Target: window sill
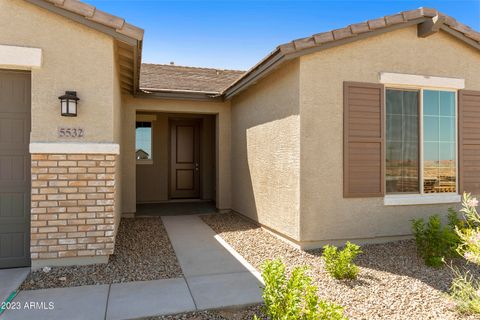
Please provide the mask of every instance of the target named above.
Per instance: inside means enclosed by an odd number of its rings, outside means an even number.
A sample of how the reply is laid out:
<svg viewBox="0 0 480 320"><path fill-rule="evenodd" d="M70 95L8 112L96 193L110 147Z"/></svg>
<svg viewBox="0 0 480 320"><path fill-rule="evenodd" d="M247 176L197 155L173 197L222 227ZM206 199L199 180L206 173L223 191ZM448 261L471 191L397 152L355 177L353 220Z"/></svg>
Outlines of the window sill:
<svg viewBox="0 0 480 320"><path fill-rule="evenodd" d="M461 196L457 194L450 193L448 194L422 195L412 194L414 195L388 195L384 197L384 205L387 206L412 205L435 204L458 203L461 201Z"/></svg>
<svg viewBox="0 0 480 320"><path fill-rule="evenodd" d="M136 160L136 164L139 165L153 165L153 160Z"/></svg>

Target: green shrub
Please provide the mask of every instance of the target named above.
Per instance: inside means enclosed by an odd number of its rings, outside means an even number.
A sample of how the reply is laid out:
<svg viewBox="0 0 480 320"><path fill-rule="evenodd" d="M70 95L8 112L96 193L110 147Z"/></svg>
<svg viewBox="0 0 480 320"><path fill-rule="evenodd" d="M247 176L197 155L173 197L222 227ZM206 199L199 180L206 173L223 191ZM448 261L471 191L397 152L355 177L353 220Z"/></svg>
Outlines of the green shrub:
<svg viewBox="0 0 480 320"><path fill-rule="evenodd" d="M352 262L362 251L358 245L347 242L343 250L339 251L337 247L331 245L327 245L323 247L323 253L322 255L325 261L326 265L326 269L328 273L332 276L337 279L355 279L360 269Z"/></svg>
<svg viewBox="0 0 480 320"><path fill-rule="evenodd" d="M412 220L412 229L415 239L418 253L424 260L426 265L434 267L439 267L443 265L444 258L451 257L456 254L456 249L459 243L459 238L455 231L455 226L460 225L461 223L455 211L449 210L448 220L450 220L446 226L442 225L439 215L430 216L426 224L423 218Z"/></svg>
<svg viewBox="0 0 480 320"><path fill-rule="evenodd" d="M343 314L343 308L333 303L319 299L317 294L318 288L312 284L311 278L306 275L307 268L303 267L296 267L288 278L286 274L285 266L281 261L277 260L272 261L268 260L262 265L262 274L265 284L263 291L263 298L264 302L263 311L266 316L272 320L289 320L293 319L308 320L343 320L347 319Z"/></svg>

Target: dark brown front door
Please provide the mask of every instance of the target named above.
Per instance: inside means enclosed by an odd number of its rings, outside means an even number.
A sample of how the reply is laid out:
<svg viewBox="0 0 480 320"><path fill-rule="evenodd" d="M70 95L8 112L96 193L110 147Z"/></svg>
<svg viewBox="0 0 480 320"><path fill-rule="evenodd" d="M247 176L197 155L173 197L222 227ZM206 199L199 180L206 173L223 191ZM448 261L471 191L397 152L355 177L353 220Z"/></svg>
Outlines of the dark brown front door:
<svg viewBox="0 0 480 320"><path fill-rule="evenodd" d="M170 163L171 163L170 178L170 198L199 198L200 194L200 121L196 120L184 119L186 120L171 120L170 123L171 148L170 152L171 156Z"/></svg>
<svg viewBox="0 0 480 320"><path fill-rule="evenodd" d="M30 266L30 201L31 187L29 143L30 135L30 72L0 71L0 268Z"/></svg>

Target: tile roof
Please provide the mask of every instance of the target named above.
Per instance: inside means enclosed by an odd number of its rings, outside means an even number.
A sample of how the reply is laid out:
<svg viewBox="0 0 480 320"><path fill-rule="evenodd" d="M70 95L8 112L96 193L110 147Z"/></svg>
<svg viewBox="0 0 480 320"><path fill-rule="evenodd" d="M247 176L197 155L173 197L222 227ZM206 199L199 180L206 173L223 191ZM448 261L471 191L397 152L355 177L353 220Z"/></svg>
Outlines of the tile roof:
<svg viewBox="0 0 480 320"><path fill-rule="evenodd" d="M108 27L115 29L116 32L137 40L142 40L143 38L144 30L128 23L124 19L99 10L93 6L78 0L43 0L53 4L58 7L68 11L82 16L86 19L93 21Z"/></svg>
<svg viewBox="0 0 480 320"><path fill-rule="evenodd" d="M480 33L450 17L432 8L421 8L413 10L405 11L396 14L349 25L343 28L333 30L298 39L278 46L268 55L248 71L225 70L154 64L142 64L139 84L140 90L149 91L179 91L220 95L227 99L243 90L263 77L284 62L306 54L377 34L379 32L386 32L398 28L420 24L429 20L440 21L438 27L474 47L480 50ZM76 14L82 17L113 29L118 33L140 41L138 59L140 61L141 46L144 30L127 23L124 19L99 10L92 6L77 0L25 0L33 3L42 1Z"/></svg>
<svg viewBox="0 0 480 320"><path fill-rule="evenodd" d="M309 37L294 40L288 43L278 46L278 48L286 53L288 52L301 50L325 44L331 42L348 38L352 38L363 33L367 33L392 26L401 24L405 24L411 21L423 18L432 18L438 15L444 17L444 24L452 29L461 33L467 37L479 43L480 43L480 33L450 17L432 8L421 8L413 10L405 11L396 14L382 17L364 22L352 24L340 29L337 29L313 35Z"/></svg>
<svg viewBox="0 0 480 320"><path fill-rule="evenodd" d="M207 68L190 67L173 65L155 64L149 64L145 63L141 65L140 80L140 89L146 91L184 91L199 92L217 94L221 93L224 89L238 78L245 73L244 71Z"/></svg>
<svg viewBox="0 0 480 320"><path fill-rule="evenodd" d="M320 33L304 38L297 39L285 44L279 45L273 51L224 90L224 97L228 99L246 88L263 77L280 64L296 57L342 44L376 34L380 32L392 30L406 26L419 24L435 17L440 17L442 22L440 26L441 29L455 36L468 44L480 50L480 32L476 31L468 26L461 23L455 19L432 8L421 8L413 10L405 11L364 22L352 24L342 28Z"/></svg>

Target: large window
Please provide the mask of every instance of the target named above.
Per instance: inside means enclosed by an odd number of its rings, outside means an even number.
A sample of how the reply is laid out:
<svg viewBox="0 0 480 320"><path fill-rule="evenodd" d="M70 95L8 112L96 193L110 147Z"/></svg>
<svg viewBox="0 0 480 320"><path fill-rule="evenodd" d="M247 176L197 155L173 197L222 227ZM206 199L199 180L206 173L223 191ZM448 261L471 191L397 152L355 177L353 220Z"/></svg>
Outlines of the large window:
<svg viewBox="0 0 480 320"><path fill-rule="evenodd" d="M456 93L451 91L423 90L386 89L386 190L388 194L415 193L455 193L457 189L456 148Z"/></svg>
<svg viewBox="0 0 480 320"><path fill-rule="evenodd" d="M144 122L136 121L136 155L137 163L152 163L152 122Z"/></svg>

